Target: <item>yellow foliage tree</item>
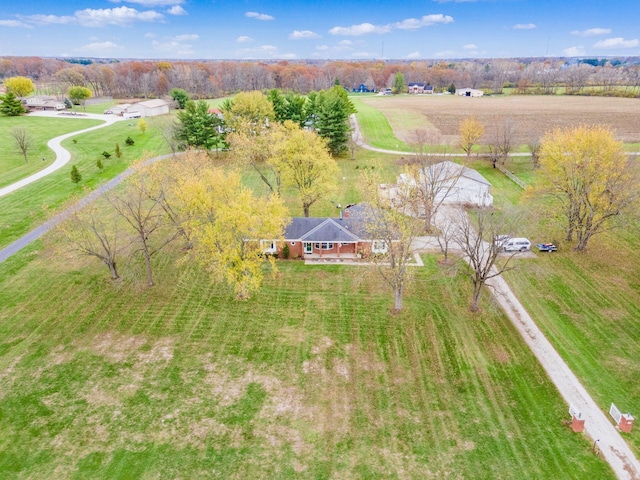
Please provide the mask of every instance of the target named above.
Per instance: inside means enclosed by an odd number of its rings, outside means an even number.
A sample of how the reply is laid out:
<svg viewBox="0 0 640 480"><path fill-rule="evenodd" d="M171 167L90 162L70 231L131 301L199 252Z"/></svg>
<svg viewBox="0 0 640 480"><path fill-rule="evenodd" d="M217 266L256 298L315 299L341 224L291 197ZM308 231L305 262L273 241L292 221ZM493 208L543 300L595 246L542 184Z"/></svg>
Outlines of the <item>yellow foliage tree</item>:
<svg viewBox="0 0 640 480"><path fill-rule="evenodd" d="M227 173L220 168L208 167L199 170L196 175L188 175L178 181L175 194L180 198L185 220L184 226L194 246L192 253L203 266L208 269L215 281L224 281L233 288L237 299L246 299L260 288L263 278L263 267L268 261L275 270L274 259L264 256L261 240L282 241L285 228L289 221L287 211L281 198L273 194L267 197L257 197L249 188L242 186L240 174L233 171Z"/></svg>
<svg viewBox="0 0 640 480"><path fill-rule="evenodd" d="M579 251L585 250L590 239L594 235L616 226L615 220L630 207L639 186L638 178L621 142L616 140L613 133L606 127L597 125L562 129L557 129L545 135L541 143L540 154L541 173L546 181L551 193L561 202L566 224L566 241L572 241L575 233L577 242L575 249Z"/></svg>
<svg viewBox="0 0 640 480"><path fill-rule="evenodd" d="M473 146L477 144L485 132L484 127L474 116L470 117L467 117L462 120L459 127L460 135L460 140L459 142L460 146L467 155L467 160L469 160Z"/></svg>
<svg viewBox="0 0 640 480"><path fill-rule="evenodd" d="M23 76L17 76L5 79L3 82L7 92L12 92L18 97L24 97L29 95L35 91L35 87L31 79Z"/></svg>
<svg viewBox="0 0 640 480"><path fill-rule="evenodd" d="M282 175L283 184L292 187L297 191L301 201L305 218L309 216L311 206L321 199L333 195L336 189L336 182L340 171L336 162L330 154L324 140L314 132L301 129L296 123L286 120L279 133L281 137L273 148L270 161Z"/></svg>

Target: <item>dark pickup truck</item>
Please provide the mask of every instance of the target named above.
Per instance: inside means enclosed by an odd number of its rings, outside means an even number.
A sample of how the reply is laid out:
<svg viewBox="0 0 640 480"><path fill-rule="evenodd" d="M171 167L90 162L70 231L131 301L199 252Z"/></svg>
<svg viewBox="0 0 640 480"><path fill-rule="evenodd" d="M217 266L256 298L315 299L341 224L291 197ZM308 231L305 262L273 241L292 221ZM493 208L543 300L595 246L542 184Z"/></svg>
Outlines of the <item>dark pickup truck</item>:
<svg viewBox="0 0 640 480"><path fill-rule="evenodd" d="M536 246L537 250L541 252L554 252L558 250L556 245L552 243L537 243Z"/></svg>

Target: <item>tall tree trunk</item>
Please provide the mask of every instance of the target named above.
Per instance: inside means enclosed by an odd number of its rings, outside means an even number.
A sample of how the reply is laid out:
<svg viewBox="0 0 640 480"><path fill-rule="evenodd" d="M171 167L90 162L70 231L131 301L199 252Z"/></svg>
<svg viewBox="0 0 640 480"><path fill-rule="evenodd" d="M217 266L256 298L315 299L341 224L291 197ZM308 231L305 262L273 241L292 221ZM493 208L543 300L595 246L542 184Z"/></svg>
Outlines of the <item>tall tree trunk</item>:
<svg viewBox="0 0 640 480"><path fill-rule="evenodd" d="M396 287L395 290L395 303L394 310L397 312L401 311L403 307L403 296L402 287Z"/></svg>
<svg viewBox="0 0 640 480"><path fill-rule="evenodd" d="M119 278L119 275L117 269L116 262L114 261L107 261L104 263L106 263L109 269L111 276L111 280L115 280Z"/></svg>

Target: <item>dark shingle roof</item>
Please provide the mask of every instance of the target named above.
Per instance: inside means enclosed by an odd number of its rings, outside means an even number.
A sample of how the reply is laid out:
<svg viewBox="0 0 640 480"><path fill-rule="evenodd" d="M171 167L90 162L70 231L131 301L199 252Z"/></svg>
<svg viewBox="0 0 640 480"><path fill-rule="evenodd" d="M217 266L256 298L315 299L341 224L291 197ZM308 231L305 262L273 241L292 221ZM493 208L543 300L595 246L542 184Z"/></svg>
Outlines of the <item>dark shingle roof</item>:
<svg viewBox="0 0 640 480"><path fill-rule="evenodd" d="M364 229L360 217L364 209L359 205L355 205L347 208L348 216L341 218L316 218L294 217L286 229L285 234L285 239L289 241L320 242L355 242L363 239Z"/></svg>

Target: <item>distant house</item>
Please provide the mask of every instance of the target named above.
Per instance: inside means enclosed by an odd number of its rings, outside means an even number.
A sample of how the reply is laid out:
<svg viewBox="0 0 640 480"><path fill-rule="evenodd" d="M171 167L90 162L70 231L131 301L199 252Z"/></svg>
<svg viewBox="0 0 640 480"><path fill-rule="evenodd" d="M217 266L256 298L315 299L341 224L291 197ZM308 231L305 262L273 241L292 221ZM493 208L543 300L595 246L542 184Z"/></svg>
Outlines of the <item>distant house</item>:
<svg viewBox="0 0 640 480"><path fill-rule="evenodd" d="M122 116L139 117L150 117L162 115L169 113L169 103L161 99L153 99L136 103L128 107Z"/></svg>
<svg viewBox="0 0 640 480"><path fill-rule="evenodd" d="M65 104L51 96L41 95L37 95L24 99L22 102L25 108L30 111L58 111L65 110L66 108Z"/></svg>
<svg viewBox="0 0 640 480"><path fill-rule="evenodd" d="M433 86L423 82L413 82L408 84L408 94L433 94Z"/></svg>
<svg viewBox="0 0 640 480"><path fill-rule="evenodd" d="M465 204L477 206L491 206L493 203L493 198L490 192L491 184L477 171L450 161L444 161L431 166L428 171L420 173L430 179L435 179L444 188L440 188L438 194L445 197L436 198L436 203L449 204ZM415 186L415 181L405 173L398 176L396 188L403 188Z"/></svg>
<svg viewBox="0 0 640 480"><path fill-rule="evenodd" d="M463 89L456 89L456 95L464 96L469 97L482 97L485 93L481 90L469 88L465 88Z"/></svg>
<svg viewBox="0 0 640 480"><path fill-rule="evenodd" d="M369 93L376 92L376 88L374 87L369 87L363 83L358 86L359 87L354 87L352 90L353 93Z"/></svg>
<svg viewBox="0 0 640 480"><path fill-rule="evenodd" d="M273 254L277 253L281 256L285 244L289 246L290 258L354 258L360 253L386 253L387 248L383 240L369 238L364 227L364 205L350 205L341 211L341 218L313 217L294 217L286 229L283 243L270 240L262 240L263 252Z"/></svg>

